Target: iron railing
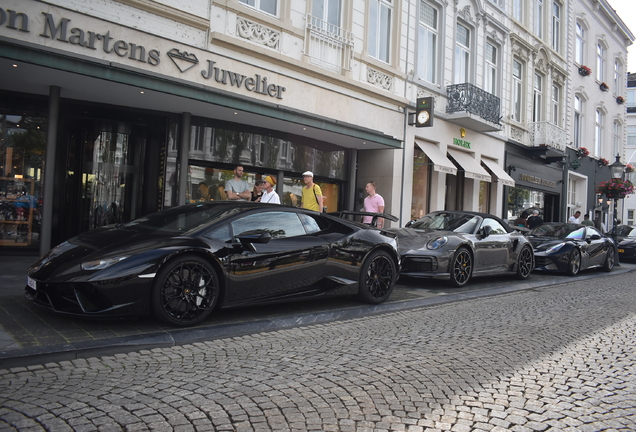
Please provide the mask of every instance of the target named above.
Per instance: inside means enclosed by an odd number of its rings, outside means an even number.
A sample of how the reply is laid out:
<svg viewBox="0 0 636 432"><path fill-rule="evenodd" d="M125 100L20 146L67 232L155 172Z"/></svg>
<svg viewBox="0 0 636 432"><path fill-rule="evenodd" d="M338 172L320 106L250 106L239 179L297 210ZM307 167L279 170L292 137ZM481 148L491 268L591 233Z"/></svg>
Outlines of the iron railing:
<svg viewBox="0 0 636 432"><path fill-rule="evenodd" d="M500 104L500 98L493 95L469 83L464 83L447 86L447 106L446 113L465 112L469 112L497 125L501 125Z"/></svg>
<svg viewBox="0 0 636 432"><path fill-rule="evenodd" d="M354 38L353 33L345 30L338 26L309 14L306 16L307 42L307 54L310 58L310 62L321 67L338 73L342 70L351 70L351 62L353 57L354 43Z"/></svg>
<svg viewBox="0 0 636 432"><path fill-rule="evenodd" d="M565 129L564 129L549 122L536 122L530 123L531 129L531 139L533 146L537 146L544 145L560 151L565 152L565 146L567 137Z"/></svg>

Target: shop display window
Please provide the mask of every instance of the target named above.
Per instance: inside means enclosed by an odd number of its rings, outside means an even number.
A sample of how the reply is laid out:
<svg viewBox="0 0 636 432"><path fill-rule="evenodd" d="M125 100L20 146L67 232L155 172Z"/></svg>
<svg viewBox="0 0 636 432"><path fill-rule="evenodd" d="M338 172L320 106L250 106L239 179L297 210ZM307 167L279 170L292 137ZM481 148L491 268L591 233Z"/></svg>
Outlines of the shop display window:
<svg viewBox="0 0 636 432"><path fill-rule="evenodd" d="M414 220L418 219L429 213L428 194L429 196L429 182L430 160L423 151L418 148L414 148L413 173L412 201L411 206L411 219Z"/></svg>

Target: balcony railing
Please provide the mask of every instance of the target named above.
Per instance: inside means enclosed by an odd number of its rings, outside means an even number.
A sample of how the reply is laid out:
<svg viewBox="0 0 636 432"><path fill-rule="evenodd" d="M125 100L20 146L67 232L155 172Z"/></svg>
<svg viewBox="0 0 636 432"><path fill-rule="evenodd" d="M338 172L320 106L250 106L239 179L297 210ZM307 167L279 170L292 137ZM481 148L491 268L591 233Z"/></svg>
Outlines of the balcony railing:
<svg viewBox="0 0 636 432"><path fill-rule="evenodd" d="M306 16L307 28L307 54L309 55L311 63L326 69L339 73L343 70L351 70L351 62L353 57L354 41L353 33L345 30L340 27L309 14Z"/></svg>
<svg viewBox="0 0 636 432"><path fill-rule="evenodd" d="M536 122L530 123L531 129L531 140L533 146L539 146L543 145L560 151L565 153L565 145L567 137L565 129L564 129L549 122Z"/></svg>
<svg viewBox="0 0 636 432"><path fill-rule="evenodd" d="M496 125L500 125L500 98L493 95L469 83L464 83L447 86L447 100L448 98L446 113L467 112L476 115Z"/></svg>

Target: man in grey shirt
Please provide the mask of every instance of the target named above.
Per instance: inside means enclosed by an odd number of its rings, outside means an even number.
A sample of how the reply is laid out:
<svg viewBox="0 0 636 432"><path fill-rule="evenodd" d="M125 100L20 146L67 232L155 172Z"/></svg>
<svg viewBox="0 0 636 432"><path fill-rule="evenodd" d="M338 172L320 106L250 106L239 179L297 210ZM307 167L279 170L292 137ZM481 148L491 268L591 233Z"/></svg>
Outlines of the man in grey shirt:
<svg viewBox="0 0 636 432"><path fill-rule="evenodd" d="M234 172L234 178L225 182L225 191L229 200L249 201L251 198L251 193L247 182L241 179L244 171L243 167L239 165L235 167Z"/></svg>

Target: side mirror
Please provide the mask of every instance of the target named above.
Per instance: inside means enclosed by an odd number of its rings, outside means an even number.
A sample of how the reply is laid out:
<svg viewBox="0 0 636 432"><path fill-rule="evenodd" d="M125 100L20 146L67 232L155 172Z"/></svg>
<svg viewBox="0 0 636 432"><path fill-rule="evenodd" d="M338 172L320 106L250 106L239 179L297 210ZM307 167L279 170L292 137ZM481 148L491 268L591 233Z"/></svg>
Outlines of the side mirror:
<svg viewBox="0 0 636 432"><path fill-rule="evenodd" d="M483 238L487 238L492 232L492 227L488 225L486 225L480 230L483 237Z"/></svg>
<svg viewBox="0 0 636 432"><path fill-rule="evenodd" d="M272 237L270 233L265 231L259 230L253 230L244 232L238 235L237 238L245 249L252 251L257 251L253 244L265 244L269 242Z"/></svg>
<svg viewBox="0 0 636 432"><path fill-rule="evenodd" d="M407 222L405 226L406 228L407 226L407 228L412 226L413 225L415 221L413 220L411 220Z"/></svg>
<svg viewBox="0 0 636 432"><path fill-rule="evenodd" d="M597 240L601 239L601 236L597 234L593 234L588 238L591 240Z"/></svg>

